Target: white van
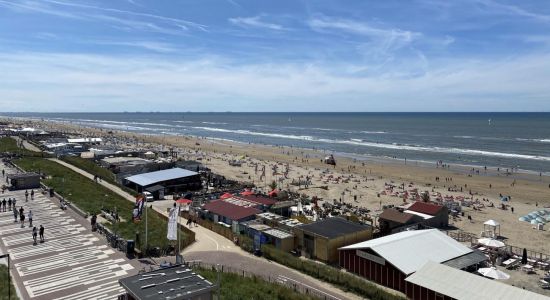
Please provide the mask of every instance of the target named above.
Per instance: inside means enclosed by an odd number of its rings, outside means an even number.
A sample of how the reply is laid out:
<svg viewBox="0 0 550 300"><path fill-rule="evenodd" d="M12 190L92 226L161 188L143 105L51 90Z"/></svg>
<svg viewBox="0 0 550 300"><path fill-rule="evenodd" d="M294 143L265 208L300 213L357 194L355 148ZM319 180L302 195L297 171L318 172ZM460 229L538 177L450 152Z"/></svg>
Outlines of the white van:
<svg viewBox="0 0 550 300"><path fill-rule="evenodd" d="M154 197L153 196L150 192L146 191L142 194L144 194L146 201L147 202L154 201Z"/></svg>

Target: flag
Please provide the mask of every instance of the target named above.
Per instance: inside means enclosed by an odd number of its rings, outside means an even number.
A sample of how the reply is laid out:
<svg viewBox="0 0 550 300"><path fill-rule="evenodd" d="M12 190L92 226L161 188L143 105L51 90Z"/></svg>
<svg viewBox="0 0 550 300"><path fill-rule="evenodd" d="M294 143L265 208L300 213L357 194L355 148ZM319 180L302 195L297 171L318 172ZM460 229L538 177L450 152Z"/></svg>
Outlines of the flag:
<svg viewBox="0 0 550 300"><path fill-rule="evenodd" d="M170 240L177 240L177 225L178 211L175 207L170 210L167 232L167 239Z"/></svg>

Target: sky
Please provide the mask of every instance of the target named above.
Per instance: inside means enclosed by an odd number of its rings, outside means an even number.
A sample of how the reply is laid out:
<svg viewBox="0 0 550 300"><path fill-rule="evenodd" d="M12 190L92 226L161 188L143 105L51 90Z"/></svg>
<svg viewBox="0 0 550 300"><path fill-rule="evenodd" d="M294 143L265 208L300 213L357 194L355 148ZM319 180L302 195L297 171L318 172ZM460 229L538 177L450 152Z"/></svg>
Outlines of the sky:
<svg viewBox="0 0 550 300"><path fill-rule="evenodd" d="M347 111L351 112L482 111L550 111L550 1L456 0L367 1L363 0L249 0L81 0L0 0L0 111L9 112L198 111Z"/></svg>

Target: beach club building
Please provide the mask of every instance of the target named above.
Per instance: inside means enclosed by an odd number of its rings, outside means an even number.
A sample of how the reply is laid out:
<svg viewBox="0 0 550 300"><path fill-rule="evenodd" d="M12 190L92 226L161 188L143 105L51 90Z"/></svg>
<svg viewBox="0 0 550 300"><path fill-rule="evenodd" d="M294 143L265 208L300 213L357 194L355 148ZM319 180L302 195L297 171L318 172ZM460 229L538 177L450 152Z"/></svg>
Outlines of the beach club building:
<svg viewBox="0 0 550 300"><path fill-rule="evenodd" d="M420 222L424 225L436 228L444 228L448 226L448 208L445 206L433 203L417 201L408 207L403 213L413 214L421 217L424 219Z"/></svg>
<svg viewBox="0 0 550 300"><path fill-rule="evenodd" d="M173 168L164 170L139 174L124 178L125 185L141 193L147 191L154 193L173 193L182 192L199 189L201 186L201 179L198 173L180 168ZM162 199L162 197L155 197L155 199Z"/></svg>
<svg viewBox="0 0 550 300"><path fill-rule="evenodd" d="M405 280L407 286L406 293L408 299L417 300L455 300L485 299L516 300L520 299L539 300L548 299L548 297L493 280L471 273L456 269L446 265L430 261Z"/></svg>
<svg viewBox="0 0 550 300"><path fill-rule="evenodd" d="M339 248L339 265L349 271L367 279L398 291L405 293L411 288L405 279L420 269L429 261L440 263L459 270L473 268L487 259L484 255L465 246L436 229L405 231L355 244Z"/></svg>
<svg viewBox="0 0 550 300"><path fill-rule="evenodd" d="M233 232L240 232L239 224L248 221L255 219L257 214L262 213L262 211L250 205L241 205L221 199L212 201L202 206L202 213L210 220L216 223L222 223L232 227Z"/></svg>
<svg viewBox="0 0 550 300"><path fill-rule="evenodd" d="M349 221L340 217L331 217L312 223L295 226L293 230L296 235L297 245L304 256L322 261L328 263L338 263L338 248L344 246L368 239L372 238L373 230L371 226L367 225L363 225Z"/></svg>

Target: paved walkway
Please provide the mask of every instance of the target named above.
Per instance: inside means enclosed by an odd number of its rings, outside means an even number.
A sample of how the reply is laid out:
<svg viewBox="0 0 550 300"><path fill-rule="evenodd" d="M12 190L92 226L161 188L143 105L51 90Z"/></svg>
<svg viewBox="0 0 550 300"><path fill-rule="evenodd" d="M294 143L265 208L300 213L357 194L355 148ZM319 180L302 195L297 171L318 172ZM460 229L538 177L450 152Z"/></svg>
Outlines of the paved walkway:
<svg viewBox="0 0 550 300"><path fill-rule="evenodd" d="M0 252L9 253L12 261L12 275L23 299L61 299L65 300L88 299L114 299L124 291L118 284L118 279L137 273L137 269L122 253L112 249L106 245L105 239L90 231L87 222L70 210L64 211L59 208L59 203L40 193L35 194L34 200L25 201L24 190L18 191L6 191L0 198L17 198L17 208L23 207L26 214L25 227L21 227L21 223L14 222L13 211L0 212ZM32 237L32 230L29 226L27 214L31 209L33 213L33 227L43 225L45 229L45 242L34 244ZM15 173L2 165L7 173Z"/></svg>
<svg viewBox="0 0 550 300"><path fill-rule="evenodd" d="M339 299L362 299L354 294L345 292L329 284L314 278L282 265L277 264L266 259L256 257L234 245L233 242L224 237L201 226L196 226L189 228L196 233L196 242L182 251L186 260L202 260L209 263L217 263L224 264L225 258L228 258L227 262L230 266L243 268L250 267L254 268L246 269L253 273L255 272L259 275L263 275L266 271L274 276L279 276L289 278L306 284L327 294ZM103 180L100 184L130 201L134 202L135 198L118 187ZM167 208L173 207L173 200L165 200L163 201L156 201L152 203L153 209L167 216ZM55 159L51 160L63 165L78 173L83 175L92 180L94 176L87 172L65 162ZM183 218L179 219L180 224L186 224L187 220ZM151 205L151 201L147 204Z"/></svg>

